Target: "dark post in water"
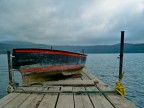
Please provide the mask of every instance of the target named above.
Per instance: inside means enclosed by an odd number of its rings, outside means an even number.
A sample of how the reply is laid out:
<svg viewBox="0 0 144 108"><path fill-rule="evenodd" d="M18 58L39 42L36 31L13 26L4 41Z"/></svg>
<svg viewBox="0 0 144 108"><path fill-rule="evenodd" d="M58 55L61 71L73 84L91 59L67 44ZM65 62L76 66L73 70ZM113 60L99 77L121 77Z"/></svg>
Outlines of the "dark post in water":
<svg viewBox="0 0 144 108"><path fill-rule="evenodd" d="M121 31L121 37L120 50L120 57L119 70L119 80L123 79L122 78L123 64L123 58L124 44L124 31Z"/></svg>
<svg viewBox="0 0 144 108"><path fill-rule="evenodd" d="M13 81L12 76L11 65L10 52L11 51L7 51L8 62L8 66L9 78L9 83L10 85Z"/></svg>

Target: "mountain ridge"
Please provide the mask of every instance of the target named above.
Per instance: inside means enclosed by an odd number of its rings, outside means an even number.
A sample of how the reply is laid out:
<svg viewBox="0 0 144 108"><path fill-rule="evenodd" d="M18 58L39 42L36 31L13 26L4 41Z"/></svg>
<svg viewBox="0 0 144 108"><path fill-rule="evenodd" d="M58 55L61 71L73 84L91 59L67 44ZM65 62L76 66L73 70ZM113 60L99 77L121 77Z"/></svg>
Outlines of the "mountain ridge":
<svg viewBox="0 0 144 108"><path fill-rule="evenodd" d="M54 45L38 44L29 42L19 41L6 41L4 42L0 42L0 54L5 54L8 50L11 51L13 50L11 49L18 48L36 48L51 49L62 50L75 52L82 53L83 48L85 52L86 53L119 53L120 45L121 44L107 45L99 45L83 46L77 45L79 46L69 45ZM124 52L127 53L144 53L144 43L134 44L129 43L125 43L124 48Z"/></svg>

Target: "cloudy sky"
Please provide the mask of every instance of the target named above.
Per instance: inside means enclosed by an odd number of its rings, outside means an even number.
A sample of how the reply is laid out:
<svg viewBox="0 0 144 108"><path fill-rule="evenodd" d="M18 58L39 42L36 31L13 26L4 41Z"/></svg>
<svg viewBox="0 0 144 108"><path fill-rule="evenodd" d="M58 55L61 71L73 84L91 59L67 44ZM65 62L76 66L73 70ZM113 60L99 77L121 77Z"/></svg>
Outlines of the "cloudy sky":
<svg viewBox="0 0 144 108"><path fill-rule="evenodd" d="M112 44L119 43L120 35L120 31L125 30L125 42L132 43L144 43L144 0L0 0L0 40L3 41L12 40L25 41L37 43L41 44L64 45L93 45Z"/></svg>

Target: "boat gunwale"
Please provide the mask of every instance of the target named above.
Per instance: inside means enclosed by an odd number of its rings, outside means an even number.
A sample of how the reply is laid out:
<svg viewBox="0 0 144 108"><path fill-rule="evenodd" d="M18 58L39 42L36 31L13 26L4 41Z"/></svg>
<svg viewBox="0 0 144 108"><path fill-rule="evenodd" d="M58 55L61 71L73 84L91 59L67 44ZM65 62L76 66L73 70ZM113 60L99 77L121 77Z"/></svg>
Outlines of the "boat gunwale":
<svg viewBox="0 0 144 108"><path fill-rule="evenodd" d="M14 51L13 52L12 55L15 56L15 53L45 53L47 51L59 52L64 53L73 54L76 56L86 57L88 55L80 53L79 53L68 51L60 50L48 49L34 48L16 48L12 50ZM29 52L26 52L22 51L16 52L16 50L28 50L26 51L30 50L28 51L33 50L35 50L35 52L31 52L33 51ZM44 51L42 52L36 52L37 51ZM66 54L64 54L64 55L65 55Z"/></svg>

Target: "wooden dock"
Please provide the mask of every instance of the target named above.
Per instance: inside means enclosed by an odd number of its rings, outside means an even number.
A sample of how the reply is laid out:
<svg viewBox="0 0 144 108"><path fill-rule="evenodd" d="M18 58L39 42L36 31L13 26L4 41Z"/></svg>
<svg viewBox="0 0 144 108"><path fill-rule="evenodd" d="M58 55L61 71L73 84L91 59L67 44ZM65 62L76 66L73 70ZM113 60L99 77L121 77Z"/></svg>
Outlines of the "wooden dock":
<svg viewBox="0 0 144 108"><path fill-rule="evenodd" d="M69 78L62 80L45 82L45 83L28 87L18 87L14 92L9 94L0 100L0 108L135 108L135 105L128 100L121 96L115 93L104 83L95 77L91 74L85 69L82 73L82 76L79 78Z"/></svg>

